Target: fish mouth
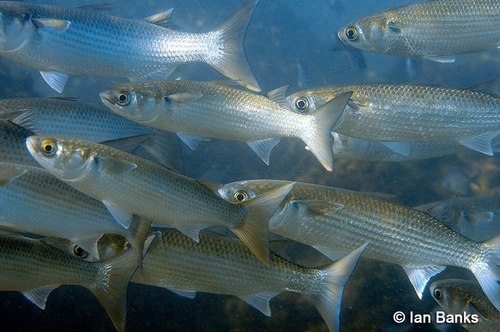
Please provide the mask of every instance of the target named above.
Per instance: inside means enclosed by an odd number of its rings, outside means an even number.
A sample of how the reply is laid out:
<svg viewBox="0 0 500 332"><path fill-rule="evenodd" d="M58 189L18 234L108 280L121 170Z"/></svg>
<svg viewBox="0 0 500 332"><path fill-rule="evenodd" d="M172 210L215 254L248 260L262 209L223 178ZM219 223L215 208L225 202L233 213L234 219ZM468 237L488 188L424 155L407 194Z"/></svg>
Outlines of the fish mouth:
<svg viewBox="0 0 500 332"><path fill-rule="evenodd" d="M104 105L108 106L109 107L113 105L112 98L112 93L108 91L104 91L99 94L100 98Z"/></svg>

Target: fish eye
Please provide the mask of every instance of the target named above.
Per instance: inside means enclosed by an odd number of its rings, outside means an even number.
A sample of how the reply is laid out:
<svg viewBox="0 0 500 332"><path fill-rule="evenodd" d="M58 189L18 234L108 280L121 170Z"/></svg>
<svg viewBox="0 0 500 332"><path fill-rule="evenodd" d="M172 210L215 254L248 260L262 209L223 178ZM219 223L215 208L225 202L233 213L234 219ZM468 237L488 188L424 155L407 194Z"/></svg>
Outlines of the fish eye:
<svg viewBox="0 0 500 332"><path fill-rule="evenodd" d="M236 202L242 202L249 198L247 192L240 190L238 191L237 191L233 194L233 198L234 198Z"/></svg>
<svg viewBox="0 0 500 332"><path fill-rule="evenodd" d="M53 141L49 140L44 140L41 144L41 149L43 153L47 156L51 156L55 154L56 150L56 145Z"/></svg>
<svg viewBox="0 0 500 332"><path fill-rule="evenodd" d="M77 245L76 244L73 248L73 252L76 257L82 258L86 258L88 255L88 254L84 249Z"/></svg>
<svg viewBox="0 0 500 332"><path fill-rule="evenodd" d="M122 106L126 106L130 104L131 100L130 95L128 92L120 92L117 97L117 103Z"/></svg>
<svg viewBox="0 0 500 332"><path fill-rule="evenodd" d="M358 37L358 33L357 29L353 26L349 26L345 31L346 38L352 41L356 40Z"/></svg>
<svg viewBox="0 0 500 332"><path fill-rule="evenodd" d="M300 97L302 98L298 98L295 102L295 106L297 109L302 111L308 108L309 106L309 102L307 98L305 97Z"/></svg>
<svg viewBox="0 0 500 332"><path fill-rule="evenodd" d="M435 299L440 300L442 299L443 295L440 289L439 288L435 288L433 292L433 294L435 298Z"/></svg>

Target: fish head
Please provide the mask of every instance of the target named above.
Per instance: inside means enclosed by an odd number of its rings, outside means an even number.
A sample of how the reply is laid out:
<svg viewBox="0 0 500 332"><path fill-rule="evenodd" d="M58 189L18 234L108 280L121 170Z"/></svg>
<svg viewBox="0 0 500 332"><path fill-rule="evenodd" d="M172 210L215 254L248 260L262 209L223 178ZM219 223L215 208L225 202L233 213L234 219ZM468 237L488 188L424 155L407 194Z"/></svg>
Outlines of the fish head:
<svg viewBox="0 0 500 332"><path fill-rule="evenodd" d="M393 46L394 40L399 38L398 32L393 23L395 20L394 15L390 12L380 14L359 19L350 23L338 31L337 36L343 43L355 48L366 51L382 53L388 53Z"/></svg>
<svg viewBox="0 0 500 332"><path fill-rule="evenodd" d="M441 307L447 311L452 312L462 312L466 310L466 302L463 296L466 294L466 290L471 281L456 279L444 279L433 282L430 286L429 289L431 295L434 299Z"/></svg>
<svg viewBox="0 0 500 332"><path fill-rule="evenodd" d="M159 97L160 93L141 84L124 84L106 90L100 93L100 98L104 105L117 114L138 123L146 123L154 121L159 116L162 109L163 98Z"/></svg>
<svg viewBox="0 0 500 332"><path fill-rule="evenodd" d="M217 190L220 197L230 203L235 204L239 204L256 198L260 196L273 190L292 182L287 181L277 180L247 180L245 181L238 181L226 184L222 186Z"/></svg>
<svg viewBox="0 0 500 332"><path fill-rule="evenodd" d="M49 136L39 136L35 135L26 138L26 145L33 158L44 168L50 173L59 178L65 181L75 181L80 179L86 175L89 171L95 158L95 155L91 148L82 144L77 140L61 138Z"/></svg>
<svg viewBox="0 0 500 332"><path fill-rule="evenodd" d="M24 6L21 6L14 3L2 3L0 6L0 52L14 52L20 49L27 44L33 33L35 32L36 28L32 20L32 14L29 9Z"/></svg>
<svg viewBox="0 0 500 332"><path fill-rule="evenodd" d="M314 112L322 104L318 105L316 104L317 100L312 90L302 90L304 91L299 91L292 94L286 97L288 103L290 108L295 112L304 114Z"/></svg>
<svg viewBox="0 0 500 332"><path fill-rule="evenodd" d="M341 87L335 86L333 85L322 88L317 88L302 90L294 93L286 97L286 99L289 105L290 109L298 113L306 114L309 113L314 112L319 108L340 95L345 92Z"/></svg>

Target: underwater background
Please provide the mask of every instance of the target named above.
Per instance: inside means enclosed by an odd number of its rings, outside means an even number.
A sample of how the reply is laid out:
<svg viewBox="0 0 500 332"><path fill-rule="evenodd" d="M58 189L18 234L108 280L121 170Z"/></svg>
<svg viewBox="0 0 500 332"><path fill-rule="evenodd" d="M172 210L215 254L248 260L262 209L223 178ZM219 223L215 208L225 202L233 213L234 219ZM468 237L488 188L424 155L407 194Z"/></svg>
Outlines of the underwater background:
<svg viewBox="0 0 500 332"><path fill-rule="evenodd" d="M465 88L500 76L500 59L498 50L457 56L455 63L443 64L430 61L362 52L344 46L336 36L338 30L353 19L405 4L410 1L340 0L311 0L307 1L261 0L254 13L245 37L245 52L253 72L264 92L290 83L288 94L302 89L332 84L367 83L418 83L449 87ZM403 163L334 160L334 171L328 174L310 152L304 151L304 143L297 139L283 139L273 151L268 167L244 143L213 140L192 151L172 136L171 158L176 168L187 176L225 183L237 180L267 178L301 181L361 191L378 192L395 195L398 201L410 207L449 198L456 194L466 196L495 195L500 192L500 170L498 157L491 157L466 149L456 155ZM200 293L192 300L180 297L164 289L130 284L128 294L127 331L328 331L320 315L306 297L284 292L271 301L272 318L268 318L236 297ZM426 289L423 300L419 300L402 269L398 266L362 258L344 292L340 323L341 331L432 331L438 328L431 324L395 324L391 319L395 311L428 313L437 307ZM106 313L90 292L80 287L61 286L49 296L46 310L42 311L17 292L0 292L0 331L114 331L113 326ZM109 1L112 5L108 14L138 19L174 7L173 22L184 31L203 32L211 30L238 9L243 1L160 0ZM47 85L36 70L0 57L0 98L60 96ZM99 91L127 79L108 79L70 75L63 95L87 102L100 103ZM223 76L205 64L180 65L171 77L194 80L226 80ZM31 1L32 3L74 7L97 2L69 0ZM327 262L307 248L299 248L301 259L313 265ZM438 277L452 276L473 279L471 272L450 267ZM462 331L461 326L448 326L450 331Z"/></svg>

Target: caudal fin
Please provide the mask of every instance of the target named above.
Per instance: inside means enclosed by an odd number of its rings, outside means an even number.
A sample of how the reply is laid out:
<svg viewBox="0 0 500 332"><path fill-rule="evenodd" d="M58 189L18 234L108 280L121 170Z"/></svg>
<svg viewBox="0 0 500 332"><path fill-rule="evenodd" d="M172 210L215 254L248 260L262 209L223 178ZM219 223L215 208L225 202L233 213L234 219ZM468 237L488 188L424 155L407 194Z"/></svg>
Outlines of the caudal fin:
<svg viewBox="0 0 500 332"><path fill-rule="evenodd" d="M322 294L320 294L314 298L314 304L328 326L330 331L338 331L339 329L341 302L343 294L344 288L352 273L361 255L368 244L367 242L363 245L356 249L346 256L340 259L322 271L326 276L326 282Z"/></svg>
<svg viewBox="0 0 500 332"><path fill-rule="evenodd" d="M294 182L292 182L272 190L252 200L241 203L247 206L248 210L248 215L244 222L239 226L232 230L240 239L256 256L260 260L267 265L270 265L269 252L268 223L277 208L293 187Z"/></svg>
<svg viewBox="0 0 500 332"><path fill-rule="evenodd" d="M487 250L486 262L481 262L472 267L471 270L480 284L484 292L497 310L500 310L500 236L496 237L483 243L482 247Z"/></svg>
<svg viewBox="0 0 500 332"><path fill-rule="evenodd" d="M258 92L262 91L261 90L248 64L243 48L243 41L246 30L255 8L259 0L250 0L245 3L235 14L222 24L217 30L222 35L223 43L223 52L222 56L209 60L211 65L227 77L239 82L248 89Z"/></svg>
<svg viewBox="0 0 500 332"><path fill-rule="evenodd" d="M347 103L353 92L347 92L338 96L321 107L317 111L310 115L314 118L314 124L301 138L307 145L311 151L324 167L328 171L332 171L333 165L332 137L331 134L332 129L343 113Z"/></svg>
<svg viewBox="0 0 500 332"><path fill-rule="evenodd" d="M116 329L121 332L125 330L126 316L127 309L126 304L127 288L129 280L137 268L138 264L134 251L129 249L119 256L101 264L100 268L94 283L88 287L97 298L108 314Z"/></svg>

